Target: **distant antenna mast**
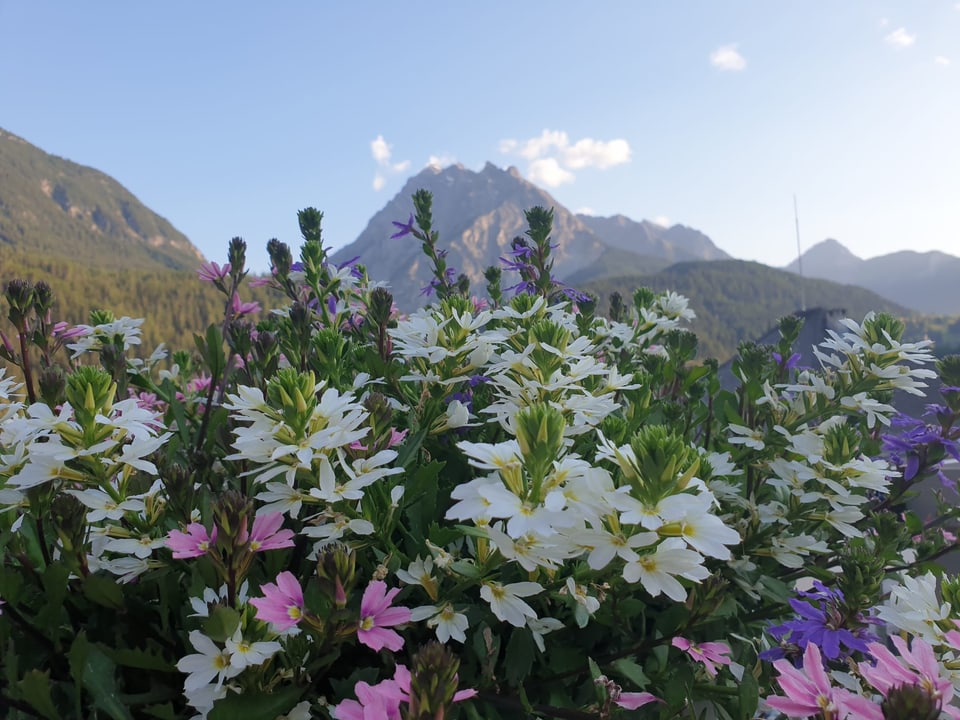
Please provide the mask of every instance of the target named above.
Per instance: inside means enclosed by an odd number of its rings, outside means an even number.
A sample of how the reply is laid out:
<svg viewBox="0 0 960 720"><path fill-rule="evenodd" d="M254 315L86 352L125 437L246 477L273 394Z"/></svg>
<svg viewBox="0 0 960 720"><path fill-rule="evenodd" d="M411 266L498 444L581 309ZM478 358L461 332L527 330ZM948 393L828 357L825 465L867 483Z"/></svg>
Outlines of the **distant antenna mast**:
<svg viewBox="0 0 960 720"><path fill-rule="evenodd" d="M795 193L793 199L795 215L795 224L796 238L798 258L797 257L798 272L800 279L800 289L801 311L806 312L805 290L802 266L802 256L799 225L797 201Z"/></svg>

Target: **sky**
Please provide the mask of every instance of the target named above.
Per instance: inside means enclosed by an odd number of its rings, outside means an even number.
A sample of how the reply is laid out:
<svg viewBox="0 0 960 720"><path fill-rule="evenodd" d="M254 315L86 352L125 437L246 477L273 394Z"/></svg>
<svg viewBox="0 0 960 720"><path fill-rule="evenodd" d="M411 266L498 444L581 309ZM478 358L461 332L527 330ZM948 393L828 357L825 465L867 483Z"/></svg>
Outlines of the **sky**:
<svg viewBox="0 0 960 720"><path fill-rule="evenodd" d="M513 166L571 210L694 226L734 257L780 266L796 257L794 196L798 206L801 247L834 237L863 259L903 249L960 251L960 2L712 0L664 2L604 1L368 2L173 0L163 2L0 0L0 126L46 151L106 172L188 236L207 258L223 262L230 237L243 236L254 271L267 270L266 241L273 237L298 247L297 210L311 205L324 211L324 238L334 250L352 242L411 176L431 163Z"/></svg>

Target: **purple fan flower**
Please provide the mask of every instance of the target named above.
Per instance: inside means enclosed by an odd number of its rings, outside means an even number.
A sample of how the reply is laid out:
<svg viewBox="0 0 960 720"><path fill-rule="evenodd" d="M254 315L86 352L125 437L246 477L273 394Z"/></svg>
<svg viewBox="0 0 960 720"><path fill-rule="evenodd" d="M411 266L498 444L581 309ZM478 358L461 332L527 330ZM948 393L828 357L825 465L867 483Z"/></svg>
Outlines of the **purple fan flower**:
<svg viewBox="0 0 960 720"><path fill-rule="evenodd" d="M413 232L414 217L411 212L408 222L404 223L396 221L392 221L392 225L396 227L398 231L391 235L389 239L398 239L410 234Z"/></svg>
<svg viewBox="0 0 960 720"><path fill-rule="evenodd" d="M808 592L798 591L798 595L805 599L790 599L790 605L797 614L797 618L767 629L769 633L780 643L779 647L772 648L760 654L761 659L772 660L794 654L798 655L811 643L819 648L825 657L831 660L849 657L854 651L868 653L868 644L877 640L876 636L866 630L867 624L878 624L878 619L857 612L853 613L846 607L843 593L838 589L832 590L819 581L814 581L814 590Z"/></svg>
<svg viewBox="0 0 960 720"><path fill-rule="evenodd" d="M785 361L780 353L774 351L772 355L777 364L787 371L797 367L802 357L800 353L794 353Z"/></svg>

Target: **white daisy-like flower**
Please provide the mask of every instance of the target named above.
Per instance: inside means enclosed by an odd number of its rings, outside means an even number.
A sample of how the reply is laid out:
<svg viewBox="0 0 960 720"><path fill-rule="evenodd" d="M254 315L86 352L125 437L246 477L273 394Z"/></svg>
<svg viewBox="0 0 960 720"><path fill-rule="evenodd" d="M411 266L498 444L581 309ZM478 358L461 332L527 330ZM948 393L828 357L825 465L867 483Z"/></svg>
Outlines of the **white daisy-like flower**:
<svg viewBox="0 0 960 720"><path fill-rule="evenodd" d="M198 653L185 656L179 660L176 667L180 672L189 673L183 684L186 692L195 691L211 683L216 679L216 687L221 687L224 681L238 675L243 668L232 665L230 652L217 646L214 641L198 630L190 631L189 638L191 643Z"/></svg>
<svg viewBox="0 0 960 720"><path fill-rule="evenodd" d="M498 619L517 627L523 627L526 623L528 618L536 618L538 614L522 598L536 595L543 591L543 586L535 582L524 582L510 583L505 585L491 580L483 584L480 590L481 598L487 601L490 605L491 610Z"/></svg>

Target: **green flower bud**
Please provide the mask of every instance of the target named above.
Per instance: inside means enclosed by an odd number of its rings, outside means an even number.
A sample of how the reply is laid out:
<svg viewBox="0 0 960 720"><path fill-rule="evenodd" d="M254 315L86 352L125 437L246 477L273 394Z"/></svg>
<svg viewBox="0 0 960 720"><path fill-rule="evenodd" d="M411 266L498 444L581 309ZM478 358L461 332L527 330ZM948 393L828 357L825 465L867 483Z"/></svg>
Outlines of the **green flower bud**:
<svg viewBox="0 0 960 720"><path fill-rule="evenodd" d="M5 290L5 298L9 306L9 312L8 317L11 323L19 330L23 328L27 317L33 305L35 292L33 286L25 280L16 279L9 282Z"/></svg>
<svg viewBox="0 0 960 720"><path fill-rule="evenodd" d="M50 407L55 407L63 402L66 385L66 378L63 368L57 365L53 365L42 370L39 377L38 383L42 400Z"/></svg>
<svg viewBox="0 0 960 720"><path fill-rule="evenodd" d="M846 424L836 424L830 427L824 438L824 458L827 462L837 466L841 466L860 456L860 444L861 436L854 427Z"/></svg>
<svg viewBox="0 0 960 720"><path fill-rule="evenodd" d="M895 342L900 342L906 325L901 320L886 312L876 313L872 318L865 319L862 328L864 337L871 345L878 344L887 348L891 348L891 343L887 336Z"/></svg>
<svg viewBox="0 0 960 720"><path fill-rule="evenodd" d="M323 548L318 555L317 562L317 575L319 579L321 591L329 598L336 608L341 609L345 607L350 593L356 583L356 561L355 552L341 543L334 543Z"/></svg>
<svg viewBox="0 0 960 720"><path fill-rule="evenodd" d="M298 222L302 237L306 243L311 243L322 244L322 221L324 216L323 212L311 207L298 211Z"/></svg>
<svg viewBox="0 0 960 720"><path fill-rule="evenodd" d="M217 546L221 547L229 551L236 546L246 542L248 522L253 513L253 501L238 491L226 490L213 503L213 513L214 521L218 528Z"/></svg>
<svg viewBox="0 0 960 720"><path fill-rule="evenodd" d="M60 540L64 554L70 554L80 551L85 543L86 529L86 508L76 497L67 493L61 493L54 498L51 507L51 516L57 535Z"/></svg>
<svg viewBox="0 0 960 720"><path fill-rule="evenodd" d="M516 435L523 460L523 464L531 479L533 485L526 499L534 503L542 502L540 495L540 486L556 459L560 456L563 445L563 435L566 423L562 413L554 407L544 404L535 404L521 410L516 417Z"/></svg>
<svg viewBox="0 0 960 720"><path fill-rule="evenodd" d="M91 366L80 366L66 379L65 397L73 409L77 421L86 433L92 432L97 414L107 415L112 406L116 389L116 385L110 374L99 368Z"/></svg>
<svg viewBox="0 0 960 720"><path fill-rule="evenodd" d="M609 302L609 316L612 322L625 322L627 311L621 293L615 291L610 295Z"/></svg>
<svg viewBox="0 0 960 720"><path fill-rule="evenodd" d="M659 425L647 425L640 429L629 444L637 461L638 479L630 483L639 494L639 498L654 504L663 498L684 490L699 468L699 457L695 449L691 448L681 437L665 426Z"/></svg>
<svg viewBox="0 0 960 720"><path fill-rule="evenodd" d="M295 432L299 441L311 418L317 402L315 378L312 372L300 373L292 368L282 368L270 381L267 388L267 398L272 406L280 408L285 421Z"/></svg>
<svg viewBox="0 0 960 720"><path fill-rule="evenodd" d="M405 720L441 720L450 716L458 682L459 659L443 645L434 641L422 647L414 657L410 673L410 702L404 716Z"/></svg>
<svg viewBox="0 0 960 720"><path fill-rule="evenodd" d="M393 306L393 296L384 288L375 288L370 295L367 311L367 319L375 326L385 326L389 323Z"/></svg>
<svg viewBox="0 0 960 720"><path fill-rule="evenodd" d="M52 289L48 283L41 281L34 286L34 297L33 302L35 311L39 317L44 318L51 312L54 299L54 294Z"/></svg>
<svg viewBox="0 0 960 720"><path fill-rule="evenodd" d="M881 704L881 709L885 720L936 720L940 717L941 700L935 697L926 689L919 685L903 685L891 689Z"/></svg>
<svg viewBox="0 0 960 720"><path fill-rule="evenodd" d="M241 237L235 237L230 240L228 250L228 261L231 266L231 274L235 277L240 277L245 267L246 242Z"/></svg>
<svg viewBox="0 0 960 720"><path fill-rule="evenodd" d="M267 249L271 264L276 271L276 278L282 282L286 280L289 274L292 264L292 255L289 246L274 238L267 242Z"/></svg>

